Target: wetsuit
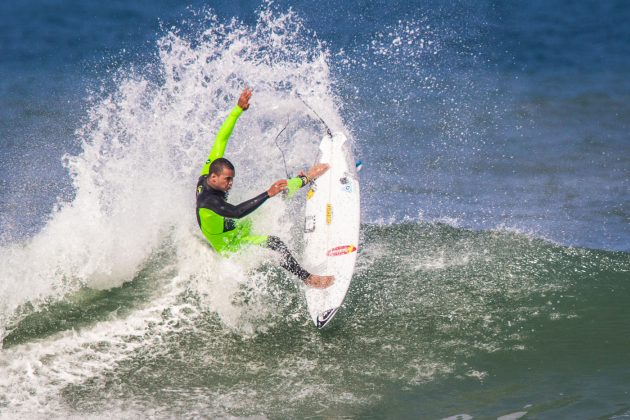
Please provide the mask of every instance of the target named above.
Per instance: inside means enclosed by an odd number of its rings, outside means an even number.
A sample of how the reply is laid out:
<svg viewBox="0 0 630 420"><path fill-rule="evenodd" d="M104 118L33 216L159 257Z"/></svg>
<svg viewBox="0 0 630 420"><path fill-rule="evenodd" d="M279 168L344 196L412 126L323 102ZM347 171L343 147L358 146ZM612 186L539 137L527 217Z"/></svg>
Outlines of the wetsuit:
<svg viewBox="0 0 630 420"><path fill-rule="evenodd" d="M244 218L262 205L269 197L266 191L253 198L235 206L227 203L227 193L213 188L207 184L211 162L223 156L227 143L237 120L243 111L237 104L219 130L208 158L202 169L197 185L196 195L197 221L205 237L215 250L222 254L228 254L239 250L242 244L252 244L265 246L279 252L282 257L281 266L304 280L309 276L308 272L301 267L293 257L284 243L276 236L256 235L250 235L251 219ZM288 180L289 196L293 195L298 189L305 185L306 181L303 177L296 177Z"/></svg>

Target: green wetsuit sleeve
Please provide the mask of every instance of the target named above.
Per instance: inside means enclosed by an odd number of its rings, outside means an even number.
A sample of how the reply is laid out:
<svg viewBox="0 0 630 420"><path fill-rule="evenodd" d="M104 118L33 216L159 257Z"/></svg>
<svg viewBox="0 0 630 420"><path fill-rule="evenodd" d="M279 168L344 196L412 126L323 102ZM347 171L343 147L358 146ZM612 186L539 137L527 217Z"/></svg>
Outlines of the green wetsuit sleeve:
<svg viewBox="0 0 630 420"><path fill-rule="evenodd" d="M215 159L223 157L228 140L233 130L238 118L242 113L243 109L236 105L231 111L219 130L214 141L213 146L206 162L201 171L201 175L205 175L209 173L209 169L210 165Z"/></svg>
<svg viewBox="0 0 630 420"><path fill-rule="evenodd" d="M290 198L301 188L305 185L306 185L305 179L301 177L295 177L288 180L287 179L288 198Z"/></svg>

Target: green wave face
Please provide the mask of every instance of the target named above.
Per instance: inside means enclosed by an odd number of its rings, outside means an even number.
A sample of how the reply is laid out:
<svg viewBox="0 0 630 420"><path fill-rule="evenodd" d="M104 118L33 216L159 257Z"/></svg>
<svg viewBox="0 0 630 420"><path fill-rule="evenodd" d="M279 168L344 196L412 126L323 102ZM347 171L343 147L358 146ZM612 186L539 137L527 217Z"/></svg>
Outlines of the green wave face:
<svg viewBox="0 0 630 420"><path fill-rule="evenodd" d="M444 417L463 413L490 418L517 412L557 417L612 415L630 410L627 396L630 338L629 284L630 258L629 254L563 247L516 233L462 230L442 224L407 223L387 226L363 225L359 263L347 300L328 330L318 331L310 324L300 289L271 263L249 273L250 279L228 297L238 321L227 323L224 313L208 304L203 292L189 285L180 288L166 304L160 299L178 273L169 268L176 251L171 248L150 262L132 281L119 288L98 292L86 289L24 317L4 339L4 352L11 359L25 352L48 366L62 365L82 379L59 384L58 393L63 409L75 412L102 412L112 405L128 415L151 412L159 416L207 414L212 415L287 417L321 416L380 417ZM88 372L76 354L87 349L101 367ZM141 324L141 334L111 332L133 322ZM49 348L48 358L31 352L35 344Z"/></svg>

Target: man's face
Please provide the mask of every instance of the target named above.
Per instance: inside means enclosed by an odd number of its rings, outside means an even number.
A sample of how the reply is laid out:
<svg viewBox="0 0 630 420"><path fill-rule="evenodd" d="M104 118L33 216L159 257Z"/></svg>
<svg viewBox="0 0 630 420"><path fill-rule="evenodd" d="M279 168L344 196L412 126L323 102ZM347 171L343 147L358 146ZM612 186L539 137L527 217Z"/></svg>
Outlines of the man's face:
<svg viewBox="0 0 630 420"><path fill-rule="evenodd" d="M208 184L213 188L220 191L227 192L231 189L235 173L234 174L234 170L232 170L224 167L220 175L213 174L212 173L208 179Z"/></svg>

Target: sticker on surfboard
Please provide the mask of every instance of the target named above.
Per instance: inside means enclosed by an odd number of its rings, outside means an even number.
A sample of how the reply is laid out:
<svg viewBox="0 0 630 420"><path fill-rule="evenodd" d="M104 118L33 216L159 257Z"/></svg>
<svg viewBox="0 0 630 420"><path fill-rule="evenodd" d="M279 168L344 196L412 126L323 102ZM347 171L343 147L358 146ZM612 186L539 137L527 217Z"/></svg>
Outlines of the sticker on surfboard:
<svg viewBox="0 0 630 420"><path fill-rule="evenodd" d="M310 233L314 231L315 231L316 225L316 217L314 216L306 216L305 221L305 225L304 232L306 233Z"/></svg>
<svg viewBox="0 0 630 420"><path fill-rule="evenodd" d="M348 254L353 252L357 250L357 247L353 245L341 245L343 246L338 246L331 249L325 254L328 256L339 256Z"/></svg>
<svg viewBox="0 0 630 420"><path fill-rule="evenodd" d="M338 307L327 310L321 313L317 316L317 328L320 329L326 326L328 323L332 318L339 308Z"/></svg>

